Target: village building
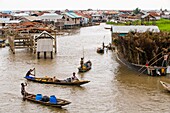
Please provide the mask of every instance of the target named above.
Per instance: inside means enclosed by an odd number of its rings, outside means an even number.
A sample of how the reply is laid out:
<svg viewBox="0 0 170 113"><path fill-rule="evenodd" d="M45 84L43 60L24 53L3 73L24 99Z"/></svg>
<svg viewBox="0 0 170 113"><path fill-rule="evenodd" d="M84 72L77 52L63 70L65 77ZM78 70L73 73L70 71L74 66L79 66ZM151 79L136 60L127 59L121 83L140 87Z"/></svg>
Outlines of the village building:
<svg viewBox="0 0 170 113"><path fill-rule="evenodd" d="M14 19L14 17L12 15L4 13L0 13L0 28L4 27L3 28L5 27L7 23L12 23L10 21Z"/></svg>
<svg viewBox="0 0 170 113"><path fill-rule="evenodd" d="M108 21L113 20L118 20L118 15L119 13L115 11L105 11L104 14L104 16L105 14Z"/></svg>
<svg viewBox="0 0 170 113"><path fill-rule="evenodd" d="M47 11L33 11L31 12L30 13L31 16L36 16L37 17L43 15L45 13L51 13Z"/></svg>
<svg viewBox="0 0 170 113"><path fill-rule="evenodd" d="M112 44L114 40L114 39L119 37L120 35L120 37L124 36L130 32L137 32L142 33L147 31L156 32L160 32L159 28L157 27L159 26L134 26L130 25L132 26L113 26L111 27L112 39Z"/></svg>
<svg viewBox="0 0 170 113"><path fill-rule="evenodd" d="M12 16L18 17L22 17L31 16L27 13L16 13Z"/></svg>
<svg viewBox="0 0 170 113"><path fill-rule="evenodd" d="M0 18L8 18L13 19L13 16L9 14L4 13L0 13Z"/></svg>
<svg viewBox="0 0 170 113"><path fill-rule="evenodd" d="M44 54L44 58L46 58L46 54L48 51L51 55L51 60L53 57L53 47L55 50L55 54L56 52L57 47L56 49L57 45L56 47L56 37L53 37L52 35L45 31L42 32L42 33L37 36L36 35L34 36L35 40L35 43L33 43L37 45L37 47L33 49L36 49L37 56L38 59L40 59L40 53L43 52ZM33 46L35 47L35 45Z"/></svg>
<svg viewBox="0 0 170 113"><path fill-rule="evenodd" d="M92 22L101 22L102 19L102 15L98 14L93 14L92 17Z"/></svg>
<svg viewBox="0 0 170 113"><path fill-rule="evenodd" d="M129 15L133 14L133 10L119 10L119 12L118 10L119 14L128 14Z"/></svg>
<svg viewBox="0 0 170 113"><path fill-rule="evenodd" d="M156 12L148 12L150 16L154 17L153 20L160 20L161 18L160 14ZM152 20L152 19L151 18L151 20Z"/></svg>
<svg viewBox="0 0 170 113"><path fill-rule="evenodd" d="M134 16L126 14L121 14L123 15L119 15L119 21L121 22L134 21L140 20L140 17L136 16Z"/></svg>
<svg viewBox="0 0 170 113"><path fill-rule="evenodd" d="M81 26L85 26L89 25L89 24L91 20L91 16L87 14L85 14L81 12L76 12L77 15L81 16L80 25Z"/></svg>
<svg viewBox="0 0 170 113"><path fill-rule="evenodd" d="M55 28L59 29L62 29L64 27L64 23L63 16L61 15L59 15L55 13L44 13L43 15L39 16L38 15L38 19L43 21L43 22L47 24L52 24Z"/></svg>
<svg viewBox="0 0 170 113"><path fill-rule="evenodd" d="M11 11L5 10L7 11L0 11L4 14L11 14L13 12Z"/></svg>
<svg viewBox="0 0 170 113"><path fill-rule="evenodd" d="M10 20L10 18L0 18L0 28L8 28L11 24L20 23L22 21L18 20Z"/></svg>
<svg viewBox="0 0 170 113"><path fill-rule="evenodd" d="M27 17L23 17L22 20L24 21L28 21L33 22L40 21L40 19L38 17L34 16L25 16Z"/></svg>
<svg viewBox="0 0 170 113"><path fill-rule="evenodd" d="M168 19L170 19L170 11L163 11L161 15L161 18Z"/></svg>
<svg viewBox="0 0 170 113"><path fill-rule="evenodd" d="M51 22L50 21L58 22L60 18L61 19L62 19L62 15L59 15L55 13L45 13L42 15L37 17L39 18L39 19L45 22L47 21Z"/></svg>
<svg viewBox="0 0 170 113"><path fill-rule="evenodd" d="M66 28L70 28L78 26L80 26L80 22L82 17L78 15L72 11L67 12L62 14L64 16L62 17L64 20L64 27Z"/></svg>
<svg viewBox="0 0 170 113"><path fill-rule="evenodd" d="M141 25L145 25L145 22L149 23L149 21L152 21L152 24L155 25L155 21L159 18L156 19L156 17L148 13L146 14L141 16Z"/></svg>
<svg viewBox="0 0 170 113"><path fill-rule="evenodd" d="M5 27L6 23L8 23L10 20L10 18L0 18L0 27L3 28Z"/></svg>

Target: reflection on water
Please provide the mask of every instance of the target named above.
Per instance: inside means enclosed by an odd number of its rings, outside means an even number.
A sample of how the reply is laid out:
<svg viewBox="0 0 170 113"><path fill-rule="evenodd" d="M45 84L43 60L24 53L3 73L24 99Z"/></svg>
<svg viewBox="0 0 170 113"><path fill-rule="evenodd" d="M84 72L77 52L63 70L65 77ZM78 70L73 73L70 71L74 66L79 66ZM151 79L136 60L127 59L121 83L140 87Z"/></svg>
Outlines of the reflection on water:
<svg viewBox="0 0 170 113"><path fill-rule="evenodd" d="M46 58L48 59L36 59L36 55L32 54L27 50L16 50L16 54L14 55L10 52L8 47L4 48L0 48L0 91L1 89L0 96L1 94L0 102L0 112L3 113L7 112L12 113L13 111L17 111L17 113L33 113L37 112L46 113L52 112L69 113L75 113L79 112L84 113L106 113L104 112L113 113L119 113L117 112L126 113L145 113L147 112L152 113L169 112L170 108L170 94L163 89L159 82L160 80L165 81L170 83L170 79L169 76L163 77L152 77L144 75L138 76L140 74L131 70L130 70L125 66L120 63L116 60L116 56L114 52L108 51L108 53L101 55L96 52L97 47L101 47L103 42L108 45L111 41L111 34L109 30L104 29L105 24L101 24L100 26L96 26L86 27L79 29L74 30L70 30L68 36L58 36L57 43L58 44L57 53L54 57L54 59ZM24 81L28 83L27 91L35 94L40 93L44 95L55 95L59 98L65 99L71 101L71 104L60 109L57 108L44 106L30 102L26 101L22 101L22 97L20 93L20 83ZM66 86L45 84L41 84L27 81L23 78L26 73L29 69L34 67L36 68L36 76L42 77L44 76L48 76L52 77L55 76L60 79L64 79L68 77L72 76L72 72L76 72L78 79L90 80L89 84L82 85L81 87L73 86ZM79 62L81 57L83 57L83 52L85 60L92 60L92 69L85 73L78 73Z"/></svg>

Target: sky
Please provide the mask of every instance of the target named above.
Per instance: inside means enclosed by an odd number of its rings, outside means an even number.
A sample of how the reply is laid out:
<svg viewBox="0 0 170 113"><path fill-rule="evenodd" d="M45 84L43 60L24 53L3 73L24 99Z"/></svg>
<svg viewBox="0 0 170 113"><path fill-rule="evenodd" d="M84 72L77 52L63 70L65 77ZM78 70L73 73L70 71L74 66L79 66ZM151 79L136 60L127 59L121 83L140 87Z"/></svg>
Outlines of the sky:
<svg viewBox="0 0 170 113"><path fill-rule="evenodd" d="M91 9L95 10L99 9L104 10L133 10L138 7L139 9L146 10L155 10L166 9L170 10L170 0L0 0L0 10L63 10L67 9L72 10L84 10Z"/></svg>

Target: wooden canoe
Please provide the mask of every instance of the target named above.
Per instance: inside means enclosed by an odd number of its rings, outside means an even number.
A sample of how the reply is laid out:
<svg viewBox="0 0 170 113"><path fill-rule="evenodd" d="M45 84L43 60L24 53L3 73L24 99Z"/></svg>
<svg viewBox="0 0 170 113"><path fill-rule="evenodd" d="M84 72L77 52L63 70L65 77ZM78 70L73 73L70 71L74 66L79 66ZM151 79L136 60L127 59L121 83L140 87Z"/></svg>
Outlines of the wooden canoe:
<svg viewBox="0 0 170 113"><path fill-rule="evenodd" d="M6 40L1 40L0 38L0 47L5 47L6 46L5 41Z"/></svg>
<svg viewBox="0 0 170 113"><path fill-rule="evenodd" d="M79 80L68 82L70 81L65 80L61 80L57 79L58 80L53 80L53 78L47 77L38 78L36 77L23 77L26 78L28 80L35 82L49 84L64 85L75 85L79 86L87 83L91 81L85 80Z"/></svg>
<svg viewBox="0 0 170 113"><path fill-rule="evenodd" d="M162 81L160 81L160 82L165 89L169 91L170 91L170 84Z"/></svg>
<svg viewBox="0 0 170 113"><path fill-rule="evenodd" d="M69 104L72 103L66 100L57 98L57 103L53 104L55 103L52 103L48 102L50 101L46 102L40 100L36 100L36 95L28 93L27 92L25 96L23 96L24 101L25 100L26 100L41 104L43 105L56 107L61 108L61 107Z"/></svg>
<svg viewBox="0 0 170 113"><path fill-rule="evenodd" d="M83 66L84 66L84 68L80 67L78 69L80 73L83 72L81 73L89 71L91 69L92 63L90 60L86 62L85 62Z"/></svg>

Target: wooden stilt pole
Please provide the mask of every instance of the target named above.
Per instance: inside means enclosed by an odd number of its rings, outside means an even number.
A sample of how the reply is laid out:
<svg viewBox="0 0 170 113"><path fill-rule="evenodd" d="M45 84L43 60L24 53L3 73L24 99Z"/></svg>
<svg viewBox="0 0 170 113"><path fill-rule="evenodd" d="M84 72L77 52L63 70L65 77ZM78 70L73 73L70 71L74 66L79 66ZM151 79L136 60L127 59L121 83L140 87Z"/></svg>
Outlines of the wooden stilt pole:
<svg viewBox="0 0 170 113"><path fill-rule="evenodd" d="M53 52L51 50L51 59L53 59Z"/></svg>
<svg viewBox="0 0 170 113"><path fill-rule="evenodd" d="M40 52L37 52L37 58L40 59Z"/></svg>
<svg viewBox="0 0 170 113"><path fill-rule="evenodd" d="M46 59L46 52L44 52L44 59Z"/></svg>
<svg viewBox="0 0 170 113"><path fill-rule="evenodd" d="M54 42L55 48L55 53L57 53L57 40L56 33L55 31L55 35L54 39L55 37L54 41L56 42Z"/></svg>

